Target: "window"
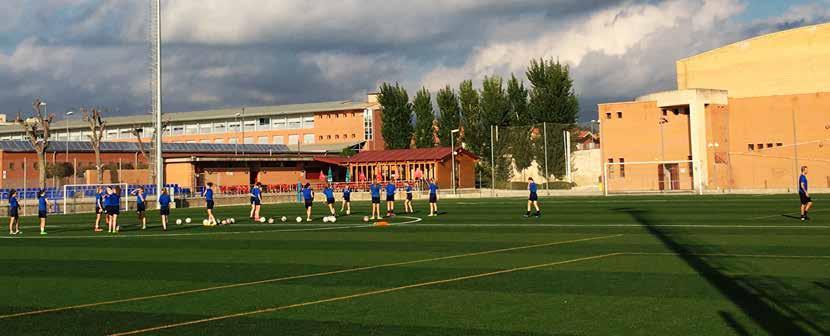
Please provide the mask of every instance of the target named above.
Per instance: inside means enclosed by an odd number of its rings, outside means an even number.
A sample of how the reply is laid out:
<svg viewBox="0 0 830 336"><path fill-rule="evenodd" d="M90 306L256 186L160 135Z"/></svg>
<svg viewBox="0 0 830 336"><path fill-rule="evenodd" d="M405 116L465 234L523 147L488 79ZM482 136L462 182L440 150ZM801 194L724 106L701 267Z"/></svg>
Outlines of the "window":
<svg viewBox="0 0 830 336"><path fill-rule="evenodd" d="M245 144L254 144L254 140L253 137L246 137L243 139L244 143Z"/></svg>
<svg viewBox="0 0 830 336"><path fill-rule="evenodd" d="M194 124L190 125L186 125L186 128L185 133L190 135L194 134L198 134L199 130L199 125L197 124Z"/></svg>
<svg viewBox="0 0 830 336"><path fill-rule="evenodd" d="M373 110L371 109L365 109L363 114L364 122L364 136L365 140L372 140L373 138Z"/></svg>
<svg viewBox="0 0 830 336"><path fill-rule="evenodd" d="M665 116L669 115L668 114L668 111L665 109L662 110L662 115Z"/></svg>
<svg viewBox="0 0 830 336"><path fill-rule="evenodd" d="M766 148L772 148L773 146L773 144L771 143L767 143L766 146Z"/></svg>
<svg viewBox="0 0 830 336"><path fill-rule="evenodd" d="M608 175L610 176L614 174L614 167L613 162L614 164L614 160L613 158L609 158L608 161L609 164L607 169L608 171Z"/></svg>
<svg viewBox="0 0 830 336"><path fill-rule="evenodd" d="M335 135L335 139L337 140L341 137L339 135Z"/></svg>
<svg viewBox="0 0 830 336"><path fill-rule="evenodd" d="M9 165L8 170L12 171L13 169L14 171L14 162L10 162Z"/></svg>
<svg viewBox="0 0 830 336"><path fill-rule="evenodd" d="M782 147L783 145L783 143L776 143L776 147Z"/></svg>
<svg viewBox="0 0 830 336"><path fill-rule="evenodd" d="M310 117L305 117L303 120L303 127L306 128L314 128L314 117L312 116L308 116Z"/></svg>
<svg viewBox="0 0 830 336"><path fill-rule="evenodd" d="M689 176L692 177L694 177L694 163L692 155L688 156L688 160L690 161L688 165Z"/></svg>
<svg viewBox="0 0 830 336"><path fill-rule="evenodd" d="M223 123L216 123L213 125L213 129L215 133L225 133L226 131L226 123L222 122Z"/></svg>
<svg viewBox="0 0 830 336"><path fill-rule="evenodd" d="M256 130L256 127L257 121L253 120L254 121L245 121L244 123L244 127L245 131L252 131Z"/></svg>
<svg viewBox="0 0 830 336"><path fill-rule="evenodd" d="M241 123L239 122L229 122L227 126L227 131L233 133L240 132L241 130Z"/></svg>
<svg viewBox="0 0 830 336"><path fill-rule="evenodd" d="M204 124L200 124L200 129L199 133L202 134L208 134L212 132L212 124L208 123L202 123Z"/></svg>
<svg viewBox="0 0 830 336"><path fill-rule="evenodd" d="M609 112L607 112L606 115L606 119L610 119L612 118L612 114Z"/></svg>
<svg viewBox="0 0 830 336"><path fill-rule="evenodd" d="M621 178L625 178L625 162L624 158L619 158L620 167L619 171L619 175Z"/></svg>
<svg viewBox="0 0 830 336"><path fill-rule="evenodd" d="M172 134L175 135L180 135L184 134L184 126L180 125L178 126L172 126Z"/></svg>
<svg viewBox="0 0 830 336"><path fill-rule="evenodd" d="M319 140L323 140L323 136L321 136L323 135L319 136Z"/></svg>
<svg viewBox="0 0 830 336"><path fill-rule="evenodd" d="M105 135L105 139L113 139L117 138L118 132L117 130L107 130Z"/></svg>
<svg viewBox="0 0 830 336"><path fill-rule="evenodd" d="M286 127L286 122L285 118L281 117L279 118L272 118L272 128L275 129L285 129Z"/></svg>
<svg viewBox="0 0 830 336"><path fill-rule="evenodd" d="M354 134L351 134L351 138L354 139L356 138L356 134L352 133Z"/></svg>
<svg viewBox="0 0 830 336"><path fill-rule="evenodd" d="M331 135L328 135L326 136L327 140L331 140Z"/></svg>
<svg viewBox="0 0 830 336"><path fill-rule="evenodd" d="M290 118L287 120L288 128L291 129L297 129L301 128L302 120L302 119L298 117L293 117L295 118Z"/></svg>
<svg viewBox="0 0 830 336"><path fill-rule="evenodd" d="M315 135L313 134L305 134L303 138L303 143L306 144L311 144L315 143Z"/></svg>
<svg viewBox="0 0 830 336"><path fill-rule="evenodd" d="M259 118L258 121L258 125L261 126L270 126L270 118Z"/></svg>
<svg viewBox="0 0 830 336"><path fill-rule="evenodd" d="M266 136L260 136L259 138L258 136L257 143L260 144L268 144L268 137Z"/></svg>
<svg viewBox="0 0 830 336"><path fill-rule="evenodd" d="M288 142L289 145L294 145L299 143L299 135L293 134L295 135L289 135Z"/></svg>
<svg viewBox="0 0 830 336"><path fill-rule="evenodd" d="M755 149L755 145L753 144L748 144L748 151L754 151Z"/></svg>
<svg viewBox="0 0 830 336"><path fill-rule="evenodd" d="M273 143L276 144L284 144L284 136L280 135L273 137Z"/></svg>
<svg viewBox="0 0 830 336"><path fill-rule="evenodd" d="M229 138L228 141L229 144L236 144L238 143L238 139L234 137L233 138Z"/></svg>
<svg viewBox="0 0 830 336"><path fill-rule="evenodd" d="M617 118L622 118L623 116L623 112L616 112L617 114Z"/></svg>
<svg viewBox="0 0 830 336"><path fill-rule="evenodd" d="M216 138L218 139L214 139L214 143L217 144L224 144L225 142L225 140L221 138Z"/></svg>
<svg viewBox="0 0 830 336"><path fill-rule="evenodd" d="M764 149L764 144L757 144L757 148L760 150Z"/></svg>

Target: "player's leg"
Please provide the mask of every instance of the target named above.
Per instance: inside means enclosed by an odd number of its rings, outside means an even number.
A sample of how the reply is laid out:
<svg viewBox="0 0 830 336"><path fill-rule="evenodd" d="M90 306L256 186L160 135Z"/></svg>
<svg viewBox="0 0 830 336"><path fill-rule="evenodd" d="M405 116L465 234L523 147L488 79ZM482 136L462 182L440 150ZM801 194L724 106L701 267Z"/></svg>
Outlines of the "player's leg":
<svg viewBox="0 0 830 336"><path fill-rule="evenodd" d="M538 201L539 200L534 200L533 203L534 207L536 211L536 215L537 217L540 216L541 213L540 208Z"/></svg>
<svg viewBox="0 0 830 336"><path fill-rule="evenodd" d="M525 217L529 217L532 205L532 201L528 200L527 203L526 212Z"/></svg>
<svg viewBox="0 0 830 336"><path fill-rule="evenodd" d="M350 201L349 201L347 202L346 203L346 210L347 208L346 213L348 215L350 215L351 210Z"/></svg>
<svg viewBox="0 0 830 336"><path fill-rule="evenodd" d="M9 224L10 235L14 235L16 231L14 229L14 225L15 219L12 215L11 217L10 215Z"/></svg>
<svg viewBox="0 0 830 336"><path fill-rule="evenodd" d="M46 218L47 217L43 216L39 218L40 220L40 230L41 234L46 234L45 230L46 222Z"/></svg>
<svg viewBox="0 0 830 336"><path fill-rule="evenodd" d="M805 216L808 220L810 219L809 216L809 212L811 209L813 205L813 203L810 199L806 204L804 212Z"/></svg>
<svg viewBox="0 0 830 336"><path fill-rule="evenodd" d="M249 216L250 219L255 219L254 216L256 206L255 205L254 201L252 199L251 204L251 208Z"/></svg>
<svg viewBox="0 0 830 336"><path fill-rule="evenodd" d="M207 209L207 218L210 224L215 224L216 222L215 217L214 217L212 209Z"/></svg>
<svg viewBox="0 0 830 336"><path fill-rule="evenodd" d="M306 214L307 216L306 221L308 222L312 221L312 208L311 203L310 205L308 201L306 204Z"/></svg>
<svg viewBox="0 0 830 336"><path fill-rule="evenodd" d="M96 210L96 217L94 227L94 231L98 232L100 229L99 225L101 218L101 214L99 209L97 207Z"/></svg>
<svg viewBox="0 0 830 336"><path fill-rule="evenodd" d="M113 225L115 232L118 232L120 228L119 228L117 220L118 219L118 215L116 212L114 215L113 213L112 219Z"/></svg>
<svg viewBox="0 0 830 336"><path fill-rule="evenodd" d="M161 218L162 226L164 231L168 230L167 229L168 219L168 215L162 215Z"/></svg>

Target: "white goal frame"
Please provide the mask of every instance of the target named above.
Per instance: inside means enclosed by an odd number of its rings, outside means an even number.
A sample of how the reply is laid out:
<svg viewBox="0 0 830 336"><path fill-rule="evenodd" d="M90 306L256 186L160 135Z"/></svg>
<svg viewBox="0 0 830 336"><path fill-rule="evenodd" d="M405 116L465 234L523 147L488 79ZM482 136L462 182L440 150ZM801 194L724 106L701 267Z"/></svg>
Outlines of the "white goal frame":
<svg viewBox="0 0 830 336"><path fill-rule="evenodd" d="M609 196L609 167L612 166L618 167L642 165L654 165L655 167L662 164L691 164L693 177L692 180L692 188L691 192L700 195L704 193L702 179L700 174L701 170L700 161L696 160L666 160L664 161L644 161L622 162L603 162L602 180L603 182L603 193L605 196ZM633 193L640 193L655 194L668 193L665 191L654 190L656 191L633 191Z"/></svg>
<svg viewBox="0 0 830 336"><path fill-rule="evenodd" d="M124 207L120 209L126 211L129 209L129 200L130 196L128 187L130 186L126 183L112 183L108 184L69 184L63 186L63 214L69 214L68 207L68 188L73 187L89 187L94 189L101 186L105 190L107 186L119 186L123 189L122 201Z"/></svg>

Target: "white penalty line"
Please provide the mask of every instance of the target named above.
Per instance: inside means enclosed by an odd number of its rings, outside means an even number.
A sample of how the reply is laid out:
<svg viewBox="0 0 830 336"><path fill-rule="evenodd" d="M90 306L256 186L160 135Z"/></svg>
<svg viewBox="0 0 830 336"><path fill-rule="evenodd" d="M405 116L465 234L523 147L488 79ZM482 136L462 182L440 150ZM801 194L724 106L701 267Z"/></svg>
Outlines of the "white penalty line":
<svg viewBox="0 0 830 336"><path fill-rule="evenodd" d="M635 224L542 224L538 223L520 224L478 224L456 223L449 223L445 224L420 224L412 226L414 227L501 227L518 228L525 227L529 228L548 227L587 227L610 228L636 228L655 227L678 228L751 228L755 229L760 228L789 228L812 229L828 229L830 226L826 225L718 225L702 224L698 225L694 224L657 224L653 225Z"/></svg>
<svg viewBox="0 0 830 336"><path fill-rule="evenodd" d="M410 289L437 285L510 273L575 263L585 261L601 259L620 255L620 253L610 253L608 254L598 255L548 263L519 267L446 279L418 283L402 286L377 290L330 298L262 309L201 319L182 322L142 329L111 334L110 336L121 336L138 334L193 325L259 314L274 312L283 310L339 301L344 301L358 298L383 294Z"/></svg>
<svg viewBox="0 0 830 336"><path fill-rule="evenodd" d="M422 263L447 260L515 251L574 243L614 238L624 236L621 234L611 235L585 238L528 245L454 255L398 262L344 269L332 271L306 274L239 283L182 291L106 301L32 311L18 313L5 315L0 315L0 320L9 318L42 314L121 303L184 295L232 288L308 278L347 273Z"/></svg>
<svg viewBox="0 0 830 336"><path fill-rule="evenodd" d="M181 233L138 234L118 234L114 235L102 232L98 235L74 236L27 236L23 237L19 236L0 236L0 239L77 239L106 238L125 238L170 237L195 236L237 235L261 233L282 232L293 232L318 231L344 229L373 227L373 224L365 224L361 225L350 225L323 227L288 229L266 230L239 231L223 232Z"/></svg>
<svg viewBox="0 0 830 336"><path fill-rule="evenodd" d="M679 253L657 252L625 252L620 255L633 256L673 256L680 257L685 256L708 257L744 258L775 259L830 259L830 256L814 255L785 255L763 254L741 254L719 253Z"/></svg>

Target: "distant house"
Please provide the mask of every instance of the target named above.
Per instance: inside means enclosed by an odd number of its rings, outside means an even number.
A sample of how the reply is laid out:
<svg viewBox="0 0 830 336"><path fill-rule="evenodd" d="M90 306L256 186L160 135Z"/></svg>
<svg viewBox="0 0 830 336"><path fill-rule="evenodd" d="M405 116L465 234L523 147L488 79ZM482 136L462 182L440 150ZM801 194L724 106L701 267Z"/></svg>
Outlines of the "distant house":
<svg viewBox="0 0 830 336"><path fill-rule="evenodd" d="M585 130L579 130L574 139L576 150L583 150L598 149L600 146L600 140L598 136L592 132Z"/></svg>

